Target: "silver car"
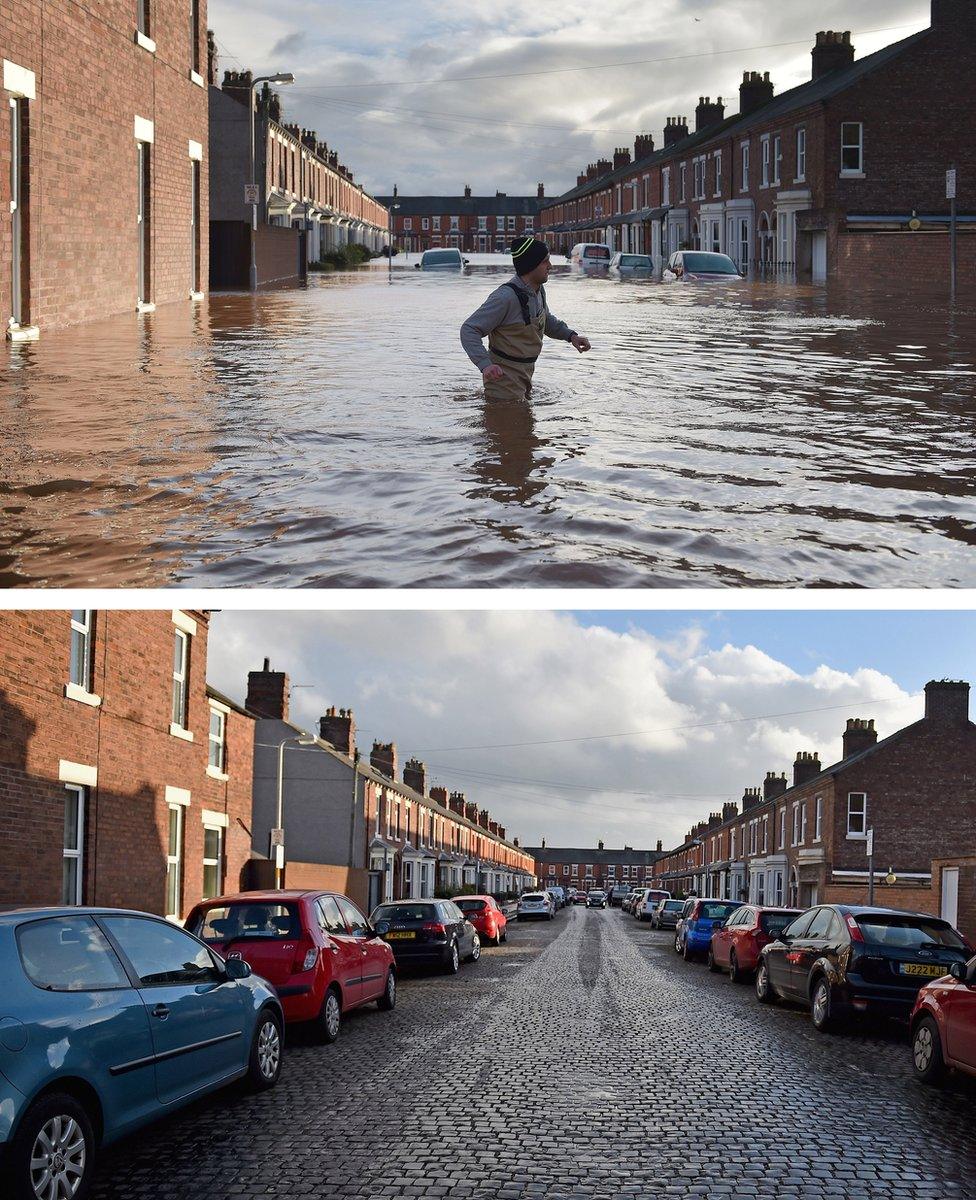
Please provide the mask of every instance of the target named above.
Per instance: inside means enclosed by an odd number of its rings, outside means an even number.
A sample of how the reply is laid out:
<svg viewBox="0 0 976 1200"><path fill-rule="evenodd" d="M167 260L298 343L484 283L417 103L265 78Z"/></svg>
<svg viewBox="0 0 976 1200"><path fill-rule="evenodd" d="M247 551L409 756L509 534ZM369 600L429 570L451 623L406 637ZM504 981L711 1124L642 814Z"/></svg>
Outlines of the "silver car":
<svg viewBox="0 0 976 1200"><path fill-rule="evenodd" d="M530 892L522 895L519 899L516 914L517 920L533 919L553 920L555 913L555 902L549 892Z"/></svg>
<svg viewBox="0 0 976 1200"><path fill-rule="evenodd" d="M650 255L633 253L617 252L611 260L609 269L611 273L618 274L622 276L647 276L653 273L654 269L653 259Z"/></svg>
<svg viewBox="0 0 976 1200"><path fill-rule="evenodd" d="M678 920L684 907L684 901L671 899L659 901L651 916L651 926L655 929L676 929Z"/></svg>

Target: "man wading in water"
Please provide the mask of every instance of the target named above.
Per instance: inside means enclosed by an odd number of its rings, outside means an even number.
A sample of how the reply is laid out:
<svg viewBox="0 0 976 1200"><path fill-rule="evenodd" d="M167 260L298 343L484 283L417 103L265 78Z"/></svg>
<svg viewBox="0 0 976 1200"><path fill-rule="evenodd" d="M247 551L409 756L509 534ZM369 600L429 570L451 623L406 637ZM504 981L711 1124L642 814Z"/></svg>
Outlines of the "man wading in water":
<svg viewBox="0 0 976 1200"><path fill-rule="evenodd" d="M529 237L513 245L512 254L516 275L493 292L484 303L462 326L460 336L463 348L484 377L486 398L490 400L527 400L530 394L535 363L541 351L544 335L569 342L581 353L591 350L590 343L548 312L544 287L551 270L548 246L543 242ZM487 353L482 342L486 336L489 344Z"/></svg>

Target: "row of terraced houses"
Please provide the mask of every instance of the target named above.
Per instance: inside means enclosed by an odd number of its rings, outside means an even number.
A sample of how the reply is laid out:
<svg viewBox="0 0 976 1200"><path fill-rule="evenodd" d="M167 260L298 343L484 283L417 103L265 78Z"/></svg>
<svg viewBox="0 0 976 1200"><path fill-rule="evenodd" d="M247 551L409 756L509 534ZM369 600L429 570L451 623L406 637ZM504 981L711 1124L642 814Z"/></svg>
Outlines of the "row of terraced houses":
<svg viewBox="0 0 976 1200"><path fill-rule="evenodd" d="M777 96L770 72L747 71L740 82L738 112L727 116L725 100L700 97L692 129L686 116L669 117L660 148L649 134L638 135L635 144L587 166L571 190L542 206L539 225L552 245L564 251L580 241L606 242L612 249L653 255L657 266L680 248L725 252L745 271L781 271L821 280L834 273L900 279L949 271L947 170L957 169L960 269L964 278L976 275L976 144L971 135L976 54L976 4L971 0L932 0L930 28L858 60L850 32L821 31L812 50L812 79Z"/></svg>
<svg viewBox="0 0 976 1200"><path fill-rule="evenodd" d="M386 244L389 213L355 179L336 153L313 132L285 123L278 96L253 86L250 72L227 72L219 87L216 44L207 30L207 0L101 0L97 5L51 0L0 0L0 90L5 102L0 127L0 319L12 340L34 340L42 330L131 311L148 312L160 303L196 303L210 285L245 286L299 279L320 256L353 240L376 251ZM256 209L246 202L245 186L257 186ZM250 124L253 111L255 128L253 169Z"/></svg>
<svg viewBox="0 0 976 1200"><path fill-rule="evenodd" d="M429 786L425 764L412 759L399 772L396 745L374 743L368 762L360 760L351 711L328 709L315 731L303 731L289 719L289 678L268 665L249 674L242 704L206 683L210 616L204 611L81 611L0 613L0 810L0 904L104 904L143 909L179 920L202 898L253 887L282 885L336 890L371 908L382 899L416 898L475 890L503 895L521 891L535 883L535 861L485 809L440 785ZM278 814L279 763L282 805Z"/></svg>
<svg viewBox="0 0 976 1200"><path fill-rule="evenodd" d="M969 683L933 680L926 685L923 718L880 740L873 719L849 718L843 731L841 759L825 766L814 749L797 752L790 775L769 770L761 787L746 787L740 803L730 802L694 825L680 845L663 854L655 863L654 882L668 891L772 905L808 906L821 902L865 902L869 875L868 838L872 834L877 901L891 906L938 913L973 934L976 930L976 727L969 718Z"/></svg>

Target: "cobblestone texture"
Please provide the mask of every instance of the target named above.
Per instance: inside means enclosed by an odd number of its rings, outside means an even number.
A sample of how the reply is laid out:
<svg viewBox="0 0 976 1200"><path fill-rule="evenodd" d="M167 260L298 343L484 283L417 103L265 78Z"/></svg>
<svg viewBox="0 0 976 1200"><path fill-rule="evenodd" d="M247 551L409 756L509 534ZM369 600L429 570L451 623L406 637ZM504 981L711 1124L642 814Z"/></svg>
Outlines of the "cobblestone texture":
<svg viewBox="0 0 976 1200"><path fill-rule="evenodd" d="M294 1036L278 1089L257 1097L226 1090L106 1153L99 1173L96 1200L289 1197L293 1200L357 1200L410 1197L480 1200L654 1200L708 1196L731 1200L929 1200L975 1196L974 1085L962 1080L943 1093L924 1089L911 1078L907 1044L897 1027L867 1036L821 1037L800 1009L760 1007L751 992L676 957L668 934L654 933L617 911L573 909L546 925L511 925L508 945L489 949L456 977L405 976L394 1014L366 1010L348 1019L338 1044L327 1048Z"/></svg>

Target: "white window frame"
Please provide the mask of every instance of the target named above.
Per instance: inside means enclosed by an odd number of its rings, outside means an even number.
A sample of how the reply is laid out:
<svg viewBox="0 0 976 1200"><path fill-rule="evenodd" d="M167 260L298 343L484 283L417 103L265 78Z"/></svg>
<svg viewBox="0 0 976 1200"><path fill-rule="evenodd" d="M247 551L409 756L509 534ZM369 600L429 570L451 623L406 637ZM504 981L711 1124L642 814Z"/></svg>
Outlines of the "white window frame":
<svg viewBox="0 0 976 1200"><path fill-rule="evenodd" d="M814 843L819 843L822 839L822 827L823 799L822 795L815 796L815 818Z"/></svg>
<svg viewBox="0 0 976 1200"><path fill-rule="evenodd" d="M782 147L782 137L779 133L773 136L772 165L772 169L773 173L772 186L781 186L781 169L783 160Z"/></svg>
<svg viewBox="0 0 976 1200"><path fill-rule="evenodd" d="M762 818L762 851L764 854L768 852L768 827L769 821L767 815Z"/></svg>
<svg viewBox="0 0 976 1200"><path fill-rule="evenodd" d="M403 227L405 231L412 231L412 217L403 217Z"/></svg>
<svg viewBox="0 0 976 1200"><path fill-rule="evenodd" d="M720 149L714 152L715 170L715 182L714 197L719 198L722 194L722 181L723 151Z"/></svg>
<svg viewBox="0 0 976 1200"><path fill-rule="evenodd" d="M750 142L746 141L741 144L740 150L741 156L741 170L742 176L740 190L742 193L749 191L750 155Z"/></svg>
<svg viewBox="0 0 976 1200"><path fill-rule="evenodd" d="M570 868L569 864L563 864L563 870L562 872L564 877L570 875Z"/></svg>
<svg viewBox="0 0 976 1200"><path fill-rule="evenodd" d="M210 700L209 704L210 716L208 727L208 759L207 774L222 779L226 779L226 745L227 711L225 707ZM219 738L215 738L212 729L214 715L218 717L220 722ZM210 760L214 745L219 745L218 763L214 764Z"/></svg>
<svg viewBox="0 0 976 1200"><path fill-rule="evenodd" d="M72 672L74 655L72 653L69 662L69 682L79 688L86 693L90 691L91 681L91 650L92 616L93 610L72 610L70 624L72 635L78 633L82 639L83 651L81 658L81 678L72 678ZM82 614L82 620L77 620L76 613ZM74 646L74 636L71 640L71 648L73 652Z"/></svg>
<svg viewBox="0 0 976 1200"><path fill-rule="evenodd" d="M807 132L805 126L799 126L796 132L796 173L795 182L800 183L805 182L806 178L806 138Z"/></svg>
<svg viewBox="0 0 976 1200"><path fill-rule="evenodd" d="M511 215L507 217L507 231L514 231L516 228L516 217Z"/></svg>
<svg viewBox="0 0 976 1200"><path fill-rule="evenodd" d="M841 177L864 177L864 128L862 122L842 122L840 132L841 148L840 173ZM856 148L858 153L858 166L854 168L845 168L844 163L844 151ZM857 142L847 142L846 137L846 131L852 128L856 128L858 132Z"/></svg>
<svg viewBox="0 0 976 1200"><path fill-rule="evenodd" d="M771 135L767 134L761 137L761 187L766 188L770 187L771 147Z"/></svg>
<svg viewBox="0 0 976 1200"><path fill-rule="evenodd" d="M730 860L734 861L736 857L736 849L737 845L736 832L735 828L730 829Z"/></svg>
<svg viewBox="0 0 976 1200"><path fill-rule="evenodd" d="M800 834L800 845L805 845L807 836L807 803L805 801L801 803Z"/></svg>
<svg viewBox="0 0 976 1200"><path fill-rule="evenodd" d="M206 873L208 866L215 868L217 873L216 890L212 895L220 895L224 884L222 867L224 850L224 841L225 835L223 826L205 820L203 824L204 832L204 855L202 859L203 873L202 899L212 899L206 893ZM206 857L206 836L208 832L217 833L218 847L216 859Z"/></svg>
<svg viewBox="0 0 976 1200"><path fill-rule="evenodd" d="M791 809L792 821L791 846L796 847L799 843L800 817L800 807L798 802L794 802Z"/></svg>
<svg viewBox="0 0 976 1200"><path fill-rule="evenodd" d="M785 849L786 843L786 829L787 817L786 818L787 809L785 803L779 810L779 834L778 849Z"/></svg>
<svg viewBox="0 0 976 1200"><path fill-rule="evenodd" d="M671 170L670 166L662 169L662 206L666 207L671 205Z"/></svg>
<svg viewBox="0 0 976 1200"><path fill-rule="evenodd" d="M167 805L167 845L164 907L166 919L179 922L181 917L181 913L168 911L171 888L171 870L175 876L175 892L177 905L179 905L182 893L183 844L184 832L184 804L170 801ZM169 845L169 826L170 816L174 811L177 815L176 842L176 853L171 855Z"/></svg>
<svg viewBox="0 0 976 1200"><path fill-rule="evenodd" d="M606 871L606 875L609 877L614 877L616 873L616 864L612 864L607 866Z"/></svg>
<svg viewBox="0 0 976 1200"><path fill-rule="evenodd" d="M429 229L430 222L428 217L421 217L421 228L423 232Z"/></svg>
<svg viewBox="0 0 976 1200"><path fill-rule="evenodd" d="M749 837L750 855L755 855L758 851L758 820L752 820L749 824Z"/></svg>
<svg viewBox="0 0 976 1200"><path fill-rule="evenodd" d="M440 231L441 227L441 216L434 216L432 219L432 227L434 231Z"/></svg>
<svg viewBox="0 0 976 1200"><path fill-rule="evenodd" d="M182 645L181 664L179 668L174 664L171 677L171 715L170 734L192 741L192 735L188 728L189 675L188 675L190 651L190 635L185 629L177 628L173 632L177 643ZM181 712L176 711L176 688L178 684L182 692L180 704ZM178 716L179 720L171 719Z"/></svg>
<svg viewBox="0 0 976 1200"><path fill-rule="evenodd" d="M687 171L687 162L682 162L679 167L680 191L680 202L684 203L686 199Z"/></svg>
<svg viewBox="0 0 976 1200"><path fill-rule="evenodd" d="M851 840L866 840L867 834L867 792L849 792L847 799L847 838ZM860 831L852 829L852 819L851 818L859 815L862 827ZM856 798L861 804L860 812L855 812L853 804Z"/></svg>
<svg viewBox="0 0 976 1200"><path fill-rule="evenodd" d="M66 806L73 800L75 807L77 842L75 846L70 848L64 845L64 834L62 834L62 860L72 860L76 862L75 895L70 900L62 895L62 901L67 905L78 906L84 902L84 856L85 816L87 801L87 787L77 784L65 783L65 802Z"/></svg>

